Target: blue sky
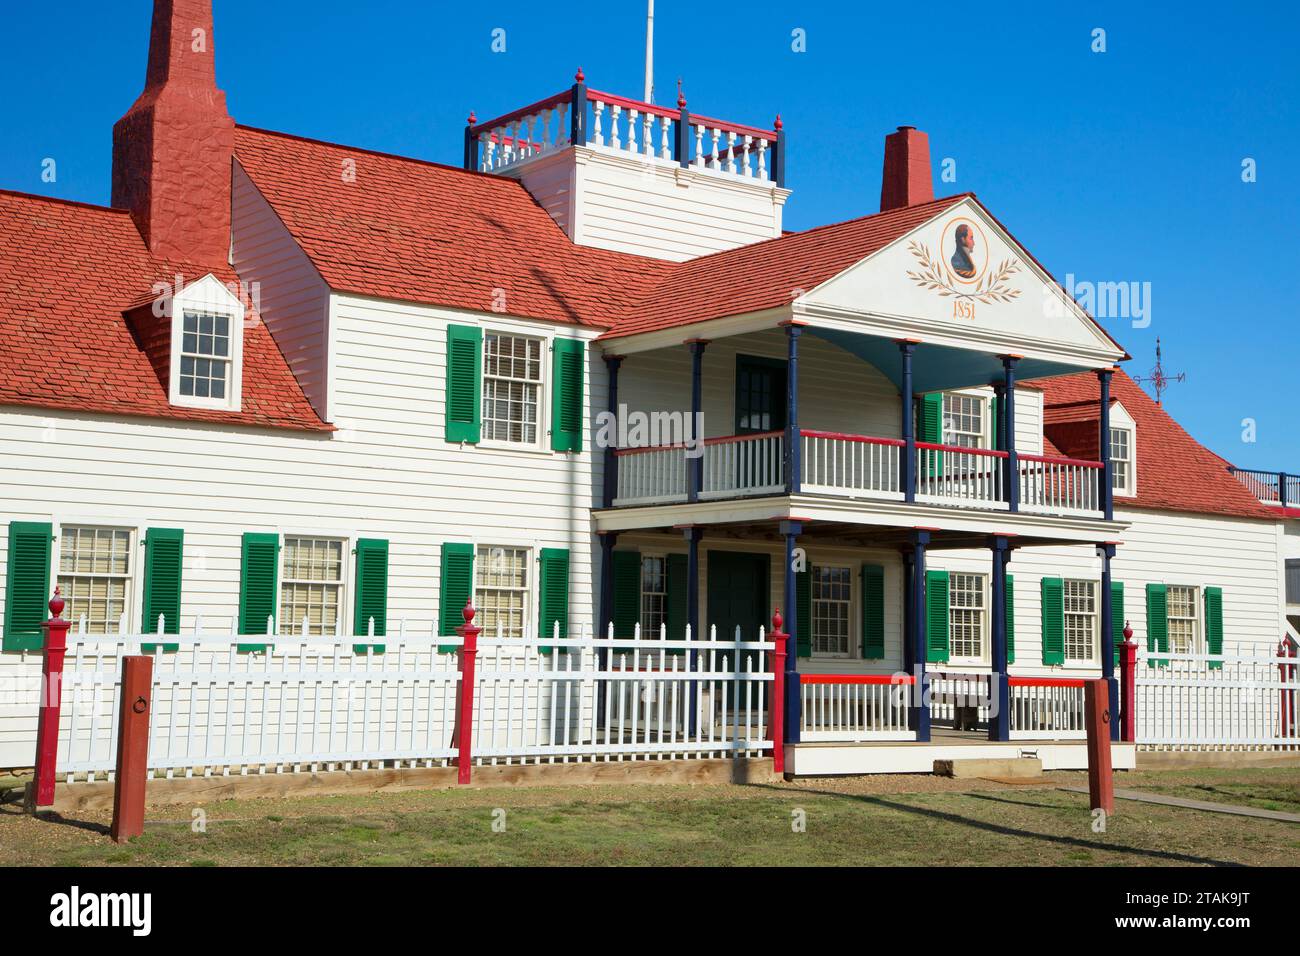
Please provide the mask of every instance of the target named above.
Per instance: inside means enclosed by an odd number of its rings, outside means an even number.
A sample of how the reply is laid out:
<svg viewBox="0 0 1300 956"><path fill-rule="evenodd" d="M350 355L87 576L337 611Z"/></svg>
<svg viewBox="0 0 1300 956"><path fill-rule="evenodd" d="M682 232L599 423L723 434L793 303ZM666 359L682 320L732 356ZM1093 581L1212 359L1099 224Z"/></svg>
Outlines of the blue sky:
<svg viewBox="0 0 1300 956"><path fill-rule="evenodd" d="M935 184L939 194L972 190L1060 280L1150 283L1150 326L1133 329L1128 318L1104 321L1131 353L1130 375L1149 371L1157 335L1163 339L1167 369L1188 375L1167 394L1166 406L1195 436L1239 465L1300 472L1300 419L1291 396L1300 353L1297 200L1289 159L1300 152L1300 72L1294 67L1300 15L1287 6L1162 3L1043 4L788 2L707 3L657 0L657 101L671 102L681 75L693 110L764 126L780 111L789 138L787 228L799 229L877 211L883 134L904 123L929 132L934 162L956 160L956 182ZM507 2L216 0L217 74L240 123L458 164L464 119L472 107L484 119L565 88L580 64L594 88L640 97L645 0L574 5ZM98 203L108 202L111 128L142 87L151 7L149 0L9 5L0 53L0 187ZM41 182L41 162L57 159L58 182ZM492 53L492 30L505 29L506 53ZM1257 182L1242 182L1242 160L1257 163ZM1105 29L1106 52L1091 52L1095 28ZM1243 419L1255 420L1257 442L1243 442ZM791 49L795 29L806 31L806 53Z"/></svg>

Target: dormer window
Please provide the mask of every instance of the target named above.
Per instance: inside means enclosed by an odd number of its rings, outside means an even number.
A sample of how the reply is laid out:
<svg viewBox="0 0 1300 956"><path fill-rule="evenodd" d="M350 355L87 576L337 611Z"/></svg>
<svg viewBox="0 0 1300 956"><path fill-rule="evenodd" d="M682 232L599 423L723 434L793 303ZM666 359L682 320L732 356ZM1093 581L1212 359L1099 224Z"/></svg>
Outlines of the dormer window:
<svg viewBox="0 0 1300 956"><path fill-rule="evenodd" d="M1113 493L1118 496L1132 497L1136 495L1136 425L1121 404L1115 403L1111 409L1111 422L1109 432L1109 454L1111 465Z"/></svg>
<svg viewBox="0 0 1300 956"><path fill-rule="evenodd" d="M231 319L230 315L206 311L185 310L183 314L179 390L182 397L225 402L229 395L231 356Z"/></svg>

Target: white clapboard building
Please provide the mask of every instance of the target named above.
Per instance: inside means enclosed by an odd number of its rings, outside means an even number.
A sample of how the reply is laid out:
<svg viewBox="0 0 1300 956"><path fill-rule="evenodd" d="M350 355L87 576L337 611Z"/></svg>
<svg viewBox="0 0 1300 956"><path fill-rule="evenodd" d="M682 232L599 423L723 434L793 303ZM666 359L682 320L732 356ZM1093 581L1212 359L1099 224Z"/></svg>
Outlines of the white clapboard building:
<svg viewBox="0 0 1300 956"><path fill-rule="evenodd" d="M879 742L1077 738L1081 678L1110 677L1127 622L1144 654L1272 656L1300 608L1299 479L1241 471L1198 443L1118 368L1126 349L1064 293L1027 247L972 194L934 198L926 134L907 126L887 135L880 212L796 233L782 230L790 190L782 125L751 126L596 91L584 79L519 111L466 126L463 169L236 125L217 86L209 0L159 0L144 92L115 128L112 208L0 191L0 607L3 618L0 766L31 766L37 713L25 688L40 668L47 603L58 585L77 640L217 633L253 659L289 638L392 638L400 626L448 638L471 599L487 635L520 642L610 634L627 642L716 634L755 642L780 606L790 629L785 734L789 764L800 774L881 769ZM993 706L965 706L953 691L879 715L874 695L896 674L988 689ZM1068 697L1074 722L1032 725L1007 705Z"/></svg>

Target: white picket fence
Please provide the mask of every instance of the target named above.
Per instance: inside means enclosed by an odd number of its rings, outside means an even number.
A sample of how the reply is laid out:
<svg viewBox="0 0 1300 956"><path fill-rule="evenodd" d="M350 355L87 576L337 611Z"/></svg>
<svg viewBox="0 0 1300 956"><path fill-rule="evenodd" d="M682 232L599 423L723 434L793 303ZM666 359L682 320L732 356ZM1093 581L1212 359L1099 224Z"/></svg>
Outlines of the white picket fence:
<svg viewBox="0 0 1300 956"><path fill-rule="evenodd" d="M1297 662L1290 665L1285 675L1280 667L1284 660L1272 655L1218 655L1158 653L1139 648L1136 669L1135 736L1140 749L1158 750L1300 750L1300 730L1297 726L1296 706L1300 701L1300 680L1296 677Z"/></svg>
<svg viewBox="0 0 1300 956"><path fill-rule="evenodd" d="M449 765L456 755L462 638L402 624L389 636L296 637L291 635L239 636L198 631L177 635L98 635L70 632L63 684L57 771L65 779L110 777L115 764L122 659L154 644L153 701L150 724L149 767L157 775L172 777ZM550 640L480 636L475 679L472 756L476 764L758 756L771 751L767 713L773 644L760 632L757 641L719 640L715 631L701 641L641 638L560 638L558 628ZM240 649L265 644L261 652Z"/></svg>

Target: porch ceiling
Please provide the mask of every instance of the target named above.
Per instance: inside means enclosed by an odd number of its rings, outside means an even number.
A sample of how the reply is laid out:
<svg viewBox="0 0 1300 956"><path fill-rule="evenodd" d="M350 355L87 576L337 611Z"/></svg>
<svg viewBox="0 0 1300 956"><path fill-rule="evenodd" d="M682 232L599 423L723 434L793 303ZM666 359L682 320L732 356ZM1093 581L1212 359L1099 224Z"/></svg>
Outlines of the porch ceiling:
<svg viewBox="0 0 1300 956"><path fill-rule="evenodd" d="M915 393L926 393L950 389L984 386L1003 379L1002 361L997 354L928 343L917 344L913 362L913 385ZM901 390L901 359L897 342L891 339L855 332L809 325L805 332L836 345L876 368ZM1016 369L1018 379L1040 378L1079 372L1083 366L1027 357L1021 360Z"/></svg>

